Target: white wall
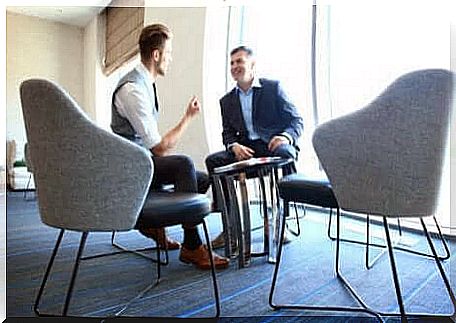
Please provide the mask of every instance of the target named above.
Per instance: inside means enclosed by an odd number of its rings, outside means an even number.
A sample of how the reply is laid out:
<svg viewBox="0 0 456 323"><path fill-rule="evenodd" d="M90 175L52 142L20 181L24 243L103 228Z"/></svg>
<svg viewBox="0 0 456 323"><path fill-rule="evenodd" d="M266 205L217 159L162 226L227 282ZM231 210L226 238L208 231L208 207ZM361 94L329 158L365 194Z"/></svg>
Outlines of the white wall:
<svg viewBox="0 0 456 323"><path fill-rule="evenodd" d="M14 14L7 12L6 19L6 33L7 37L6 48L6 97L7 139L15 139L18 144L17 158L21 158L23 153L23 145L26 141L25 128L23 120L19 94L19 86L22 81L29 78L44 78L55 81L67 90L75 99L79 103L83 103L84 95L83 82L83 29L59 23L51 22L37 18Z"/></svg>
<svg viewBox="0 0 456 323"><path fill-rule="evenodd" d="M104 34L105 24L104 16L96 16L84 29L84 73L83 77L84 81L84 107L94 121L100 126L109 130L110 116L110 93L108 93L109 79L102 71L102 65L105 42Z"/></svg>
<svg viewBox="0 0 456 323"><path fill-rule="evenodd" d="M208 138L209 152L211 153L225 149L222 142L222 129L221 110L219 101L226 93L229 83L232 79L228 71L229 67L228 60L229 53L232 48L227 42L228 30L227 30L229 15L229 8L225 6L215 7L206 8L205 37L203 64L203 91L204 107L203 111L205 126L205 130Z"/></svg>
<svg viewBox="0 0 456 323"><path fill-rule="evenodd" d="M205 119L207 115L205 109L215 109L219 115L218 95L223 94L223 90L217 93L217 98L213 94L214 83L209 87L210 92L204 91L203 86L208 84L208 74L213 77L214 73L209 73L210 68L224 71L224 64L219 64L225 50L214 52L214 36L209 37L213 39L208 43L205 35L206 27L206 7L196 8L146 7L145 14L145 25L160 22L167 24L172 30L174 35L173 44L173 60L167 75L158 79L157 83L160 105L160 113L159 130L163 134L171 128L175 126L184 113L188 101L192 95L197 95L201 100L203 107L203 112L192 121L175 150L175 153L182 153L190 156L198 169L205 170L204 159L209 153L205 122L210 126L211 120ZM137 63L131 63L107 77L102 72L101 64L102 40L104 36L101 18L96 18L84 29L84 49L85 65L84 78L85 104L88 111L93 111L94 118L99 125L109 130L111 93L120 76ZM203 56L206 45L210 46L208 55L214 54L216 57ZM220 44L224 44L224 36L219 36ZM224 84L224 79L220 78L215 83ZM217 135L221 136L220 130Z"/></svg>
<svg viewBox="0 0 456 323"><path fill-rule="evenodd" d="M169 73L163 78L158 78L157 85L160 103L160 117L159 128L161 133L165 133L169 129L174 126L183 115L188 101L192 95L197 95L201 100L203 93L203 57L206 8L157 8L146 7L145 14L145 25L158 22L164 23L170 27L173 32L173 60L170 66ZM192 121L176 149L176 152L187 154L194 160L197 169L205 170L204 159L209 152L202 113ZM207 108L203 100L203 109Z"/></svg>
<svg viewBox="0 0 456 323"><path fill-rule="evenodd" d="M98 46L97 46L99 39L98 40L97 27L98 19L94 18L84 29L83 40L83 61L84 59L83 82L84 100L83 105L85 109L95 121L96 119L96 111L97 103L96 105L97 91L96 92L97 75L99 74L100 66L97 53Z"/></svg>

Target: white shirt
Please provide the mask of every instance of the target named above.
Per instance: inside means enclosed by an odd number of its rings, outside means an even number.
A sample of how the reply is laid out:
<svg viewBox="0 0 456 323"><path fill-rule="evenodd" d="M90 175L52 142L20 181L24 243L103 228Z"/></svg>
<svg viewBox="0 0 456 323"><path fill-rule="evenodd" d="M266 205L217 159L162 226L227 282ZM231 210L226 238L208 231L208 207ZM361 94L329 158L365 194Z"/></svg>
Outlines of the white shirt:
<svg viewBox="0 0 456 323"><path fill-rule="evenodd" d="M248 134L248 138L251 140L256 140L260 138L254 129L253 124L252 105L253 107L253 88L261 88L261 84L257 78L254 78L251 87L245 92L237 85L236 87L240 102L243 116Z"/></svg>
<svg viewBox="0 0 456 323"><path fill-rule="evenodd" d="M125 83L117 92L114 99L117 108L120 115L126 118L143 141L145 147L151 149L161 142L161 137L158 130L158 124L157 115L154 117L153 111L155 102L150 102L150 96L134 83ZM148 83L149 91L154 94L153 84L155 80L150 73L141 62L135 69L146 79L151 81L146 83Z"/></svg>

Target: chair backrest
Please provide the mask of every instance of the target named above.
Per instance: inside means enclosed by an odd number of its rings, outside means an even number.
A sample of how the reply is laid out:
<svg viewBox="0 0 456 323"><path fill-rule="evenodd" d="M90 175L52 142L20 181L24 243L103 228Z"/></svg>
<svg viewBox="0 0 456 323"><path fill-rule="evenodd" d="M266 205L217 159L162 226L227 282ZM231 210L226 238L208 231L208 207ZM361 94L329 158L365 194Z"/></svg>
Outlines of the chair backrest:
<svg viewBox="0 0 456 323"><path fill-rule="evenodd" d="M434 213L437 204L451 107L452 103L453 75L450 71L434 69L411 72L397 79L379 96L367 106L355 112L330 121L318 127L313 135L313 145L332 186L340 207L346 210L364 213L393 216L426 216Z"/></svg>
<svg viewBox="0 0 456 323"><path fill-rule="evenodd" d="M45 223L54 227L84 231L98 231L127 230L133 228L143 204L152 178L153 166L149 153L144 149L131 143L124 139L100 128L89 119L70 95L57 85L49 81L40 79L32 79L22 82L20 89L21 100L31 161L33 166L41 219Z"/></svg>

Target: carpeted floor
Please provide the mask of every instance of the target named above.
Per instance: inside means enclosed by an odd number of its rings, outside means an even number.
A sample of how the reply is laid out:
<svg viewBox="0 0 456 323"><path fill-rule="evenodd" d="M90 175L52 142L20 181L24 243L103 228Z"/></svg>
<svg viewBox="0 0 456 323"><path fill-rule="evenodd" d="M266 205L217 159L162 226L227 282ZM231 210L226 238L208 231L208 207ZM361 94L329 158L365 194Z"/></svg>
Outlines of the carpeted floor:
<svg viewBox="0 0 456 323"><path fill-rule="evenodd" d="M335 243L326 237L327 214L308 210L305 216L300 219L302 234L285 247L278 285L276 302L343 305L357 305L334 274L333 264ZM36 200L30 192L25 200L22 192L8 192L7 197L7 317L34 317L32 306L59 230L41 224ZM78 316L105 317L115 313L118 308L155 280L155 264L133 254L122 254L82 262L70 306L69 314ZM366 316L354 317L348 314L331 314L321 312L273 310L268 306L268 298L274 266L262 258L253 258L249 268L239 269L234 259L228 269L217 272L222 303L222 322L319 322L328 321L341 322L376 321ZM171 251L169 265L162 267L162 281L158 286L128 308L124 315L128 317L170 317L195 318L213 315L212 285L209 272L199 270L178 260L178 251ZM396 251L406 309L411 312L426 312L449 315L452 311L452 306L434 263L427 259ZM384 311L398 311L387 256L383 256L371 271L364 268L364 248L358 245L343 243L342 248L342 270L369 305ZM60 310L79 240L79 233L69 232L64 236L63 249L59 254L41 306L43 311L56 313ZM112 250L109 233L97 233L89 235L85 254L95 254ZM134 231L118 234L118 241L132 248L149 246L151 242ZM362 238L362 223L347 219L342 233L346 236ZM414 248L426 250L424 237L411 233L404 233L404 241ZM453 256L444 265L452 286L456 288L456 264ZM207 218L212 238L220 231L220 215L215 213ZM182 229L176 226L168 230L169 235L182 241ZM255 250L261 247L261 229L253 233ZM253 222L260 223L260 215L254 215ZM454 241L449 244L452 252L456 250ZM397 322L398 318L385 318L389 322ZM290 226L295 226L294 220L289 219Z"/></svg>

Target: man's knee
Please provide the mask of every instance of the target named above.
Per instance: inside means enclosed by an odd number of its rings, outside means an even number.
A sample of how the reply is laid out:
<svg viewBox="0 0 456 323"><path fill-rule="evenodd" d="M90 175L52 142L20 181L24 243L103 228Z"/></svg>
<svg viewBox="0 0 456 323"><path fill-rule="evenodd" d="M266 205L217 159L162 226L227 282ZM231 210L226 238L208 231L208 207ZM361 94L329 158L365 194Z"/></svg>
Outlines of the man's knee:
<svg viewBox="0 0 456 323"><path fill-rule="evenodd" d="M205 162L207 169L211 174L214 168L226 165L232 162L233 157L232 157L230 152L226 151L218 151L220 152L213 153L206 157Z"/></svg>
<svg viewBox="0 0 456 323"><path fill-rule="evenodd" d="M292 159L296 159L297 155L296 149L291 145L287 144L282 144L284 145L280 145L274 152L274 155L280 157L288 159L290 158Z"/></svg>
<svg viewBox="0 0 456 323"><path fill-rule="evenodd" d="M208 174L200 171L196 171L197 183L198 189L198 193L202 194L206 193L208 189L211 184L211 180Z"/></svg>
<svg viewBox="0 0 456 323"><path fill-rule="evenodd" d="M175 157L179 164L185 165L189 165L193 166L193 161L189 156L183 155L175 155Z"/></svg>
<svg viewBox="0 0 456 323"><path fill-rule="evenodd" d="M179 172L190 173L195 172L195 167L193 161L189 156L183 155L172 155L168 160L170 164L173 164L173 168L177 170L179 170Z"/></svg>

